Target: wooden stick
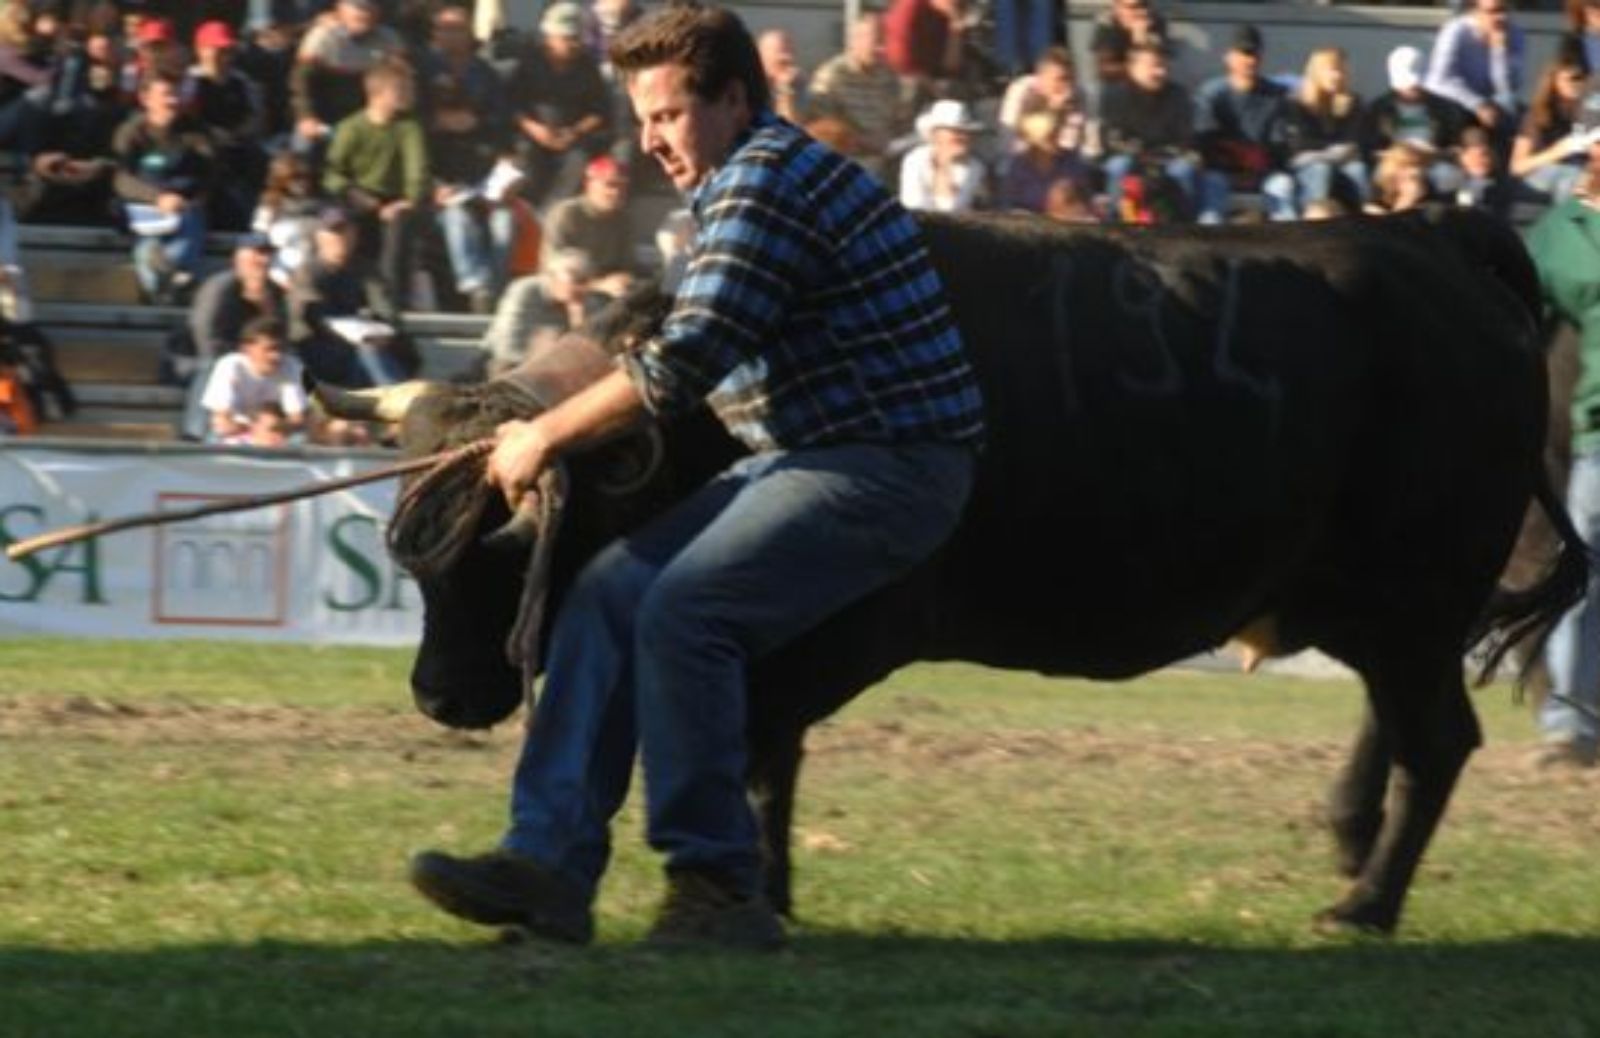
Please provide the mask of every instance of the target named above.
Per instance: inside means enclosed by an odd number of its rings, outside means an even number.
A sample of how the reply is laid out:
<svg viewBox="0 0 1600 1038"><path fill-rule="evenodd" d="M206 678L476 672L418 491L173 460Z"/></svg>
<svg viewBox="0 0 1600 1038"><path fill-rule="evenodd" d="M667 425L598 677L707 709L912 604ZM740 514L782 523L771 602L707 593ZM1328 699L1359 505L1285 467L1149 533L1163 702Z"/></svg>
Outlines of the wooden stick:
<svg viewBox="0 0 1600 1038"><path fill-rule="evenodd" d="M475 453L487 453L494 441L485 439L460 447L392 464L364 473L262 495L256 495L184 509L140 514L86 524L73 525L13 543L6 548L6 558L16 561L47 548L73 543L125 530L184 521L215 515L249 510L316 496L399 476L424 469L446 466Z"/></svg>

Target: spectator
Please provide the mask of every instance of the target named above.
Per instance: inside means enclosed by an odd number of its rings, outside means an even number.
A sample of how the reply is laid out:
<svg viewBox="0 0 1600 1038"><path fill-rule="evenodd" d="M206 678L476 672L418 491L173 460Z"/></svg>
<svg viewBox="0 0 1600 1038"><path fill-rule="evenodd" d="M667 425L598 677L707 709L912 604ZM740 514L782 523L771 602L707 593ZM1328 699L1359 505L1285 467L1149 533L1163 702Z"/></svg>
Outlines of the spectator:
<svg viewBox="0 0 1600 1038"><path fill-rule="evenodd" d="M1001 208L1022 210L1037 213L1045 212L1050 191L1057 181L1065 179L1081 183L1086 179L1084 168L1076 156L1061 149L1055 116L1047 111L1035 111L1023 117L1020 132L1024 149L1011 156L1007 162L999 191L999 203Z"/></svg>
<svg viewBox="0 0 1600 1038"><path fill-rule="evenodd" d="M28 392L25 373L20 360L10 349L0 348L0 437L32 435L38 429L38 416Z"/></svg>
<svg viewBox="0 0 1600 1038"><path fill-rule="evenodd" d="M634 239L627 203L628 177L618 162L609 155L601 155L591 160L586 170L583 193L552 206L544 227L543 247L547 266L550 257L562 250L578 250L588 259L590 289L618 297L631 286L635 265Z"/></svg>
<svg viewBox="0 0 1600 1038"><path fill-rule="evenodd" d="M1508 0L1474 0L1473 10L1445 22L1436 38L1425 82L1427 89L1455 101L1473 113L1480 124L1488 128L1502 149L1507 151L1516 126L1524 75L1525 35L1520 27L1509 21Z"/></svg>
<svg viewBox="0 0 1600 1038"><path fill-rule="evenodd" d="M121 89L127 96L136 97L146 79L153 77L181 80L187 65L187 58L170 19L148 15L135 15L133 30L125 34L125 38L132 41L132 50L122 55L123 63L119 72Z"/></svg>
<svg viewBox="0 0 1600 1038"><path fill-rule="evenodd" d="M252 19L246 29L243 42L236 59L237 68L260 88L263 119L263 139L271 143L271 150L275 151L292 137L294 131L290 83L297 62L294 28L280 20L278 3L268 3L266 15L258 20Z"/></svg>
<svg viewBox="0 0 1600 1038"><path fill-rule="evenodd" d="M252 233L241 238L234 250L230 268L211 275L199 286L188 315L188 320L197 358L206 364L235 350L242 340L244 329L260 319L268 318L281 324L287 316L286 293L270 279L274 247L266 235Z"/></svg>
<svg viewBox="0 0 1600 1038"><path fill-rule="evenodd" d="M547 7L540 21L540 42L520 55L509 84L510 103L528 178L523 193L538 206L573 195L581 185L584 167L590 158L606 150L610 142L611 98L596 61L585 50L582 43L583 22L582 9L571 0L562 0Z"/></svg>
<svg viewBox="0 0 1600 1038"><path fill-rule="evenodd" d="M123 124L114 137L112 150L118 164L113 185L138 240L133 255L137 278L148 300L163 304L176 303L188 290L202 262L207 228L205 208L215 170L212 140L199 122L180 113L180 85L175 79L157 77L146 80L139 92L141 111Z"/></svg>
<svg viewBox="0 0 1600 1038"><path fill-rule="evenodd" d="M1095 82L1101 86L1121 81L1126 77L1131 48L1137 45L1152 45L1165 51L1167 44L1167 27L1164 17L1152 10L1149 0L1112 0L1105 12L1095 21L1090 46L1094 59Z"/></svg>
<svg viewBox="0 0 1600 1038"><path fill-rule="evenodd" d="M1204 84L1198 93L1195 126L1197 141L1206 169L1224 174L1234 190L1262 191L1270 218L1283 219L1293 216L1293 180L1283 171L1286 158L1288 102L1286 89L1261 75L1262 36L1257 28L1248 24L1239 26L1224 57L1225 74Z"/></svg>
<svg viewBox="0 0 1600 1038"><path fill-rule="evenodd" d="M1406 144L1399 144L1382 153L1373 178L1372 198L1365 209L1370 213L1380 215L1419 208L1432 197L1427 176L1427 157Z"/></svg>
<svg viewBox="0 0 1600 1038"><path fill-rule="evenodd" d="M1509 218L1512 202L1511 186L1493 148L1492 139L1484 128L1473 124L1463 131L1457 159L1459 169L1458 180L1452 191L1457 205L1483 209L1503 219Z"/></svg>
<svg viewBox="0 0 1600 1038"><path fill-rule="evenodd" d="M1600 70L1600 0L1566 0L1564 9L1569 30L1578 37L1582 45L1587 66L1592 70Z"/></svg>
<svg viewBox="0 0 1600 1038"><path fill-rule="evenodd" d="M340 318L363 318L398 331L399 319L382 282L358 256L355 248L356 226L347 213L332 207L322 213L313 239L314 255L295 272L289 296L291 338L311 374L320 380L347 386L368 386L395 382L415 371L415 359L398 335L385 339L368 335L346 336L335 321Z"/></svg>
<svg viewBox="0 0 1600 1038"><path fill-rule="evenodd" d="M883 18L884 52L888 66L911 83L918 102L947 95L944 85L959 79L963 71L964 27L963 8L965 0L891 0Z"/></svg>
<svg viewBox="0 0 1600 1038"><path fill-rule="evenodd" d="M994 56L1003 75L1014 76L1032 66L1053 42L1056 28L1056 3L1052 0L994 0L991 7L994 24Z"/></svg>
<svg viewBox="0 0 1600 1038"><path fill-rule="evenodd" d="M1475 123L1472 114L1451 99L1428 91L1423 85L1421 50L1410 46L1396 47L1387 57L1387 70L1390 89L1375 98L1366 110L1361 137L1362 154L1370 171L1378 160L1378 156L1397 144L1404 144L1429 158L1428 175L1434 190L1440 193L1453 192L1460 182L1460 171L1451 158L1465 128Z"/></svg>
<svg viewBox="0 0 1600 1038"><path fill-rule="evenodd" d="M431 173L425 138L419 122L409 112L414 95L410 70L398 62L378 64L365 74L368 101L364 109L339 123L329 147L323 179L324 192L353 215L362 234L362 255L377 258L378 269L395 304L403 310L410 298L418 239L430 216Z"/></svg>
<svg viewBox="0 0 1600 1038"><path fill-rule="evenodd" d="M291 430L304 429L307 410L302 365L295 357L286 355L282 324L268 317L252 321L242 332L239 349L219 359L212 370L200 400L211 421L207 438L213 442L241 444L258 442L251 437L257 429L278 426L278 422L258 424L258 417L264 409L275 408L281 410L281 425Z"/></svg>
<svg viewBox="0 0 1600 1038"><path fill-rule="evenodd" d="M275 248L271 276L280 287L287 288L294 272L311 255L313 232L325 204L317 193L310 165L304 156L285 150L274 157L269 166L267 180L251 222L252 230L266 235Z"/></svg>
<svg viewBox="0 0 1600 1038"><path fill-rule="evenodd" d="M1295 100L1290 106L1288 123L1289 163L1294 175L1298 207L1320 202L1337 196L1347 208L1357 209L1365 202L1369 187L1369 175L1359 147L1363 113L1359 97L1348 89L1347 55L1339 48L1327 47L1314 50L1308 59Z"/></svg>
<svg viewBox="0 0 1600 1038"><path fill-rule="evenodd" d="M807 107L807 78L795 58L792 38L786 30L774 29L762 33L757 39L758 51L771 95L772 109L780 116L797 124L803 123Z"/></svg>
<svg viewBox="0 0 1600 1038"><path fill-rule="evenodd" d="M865 12L851 24L845 51L824 63L812 78L812 114L840 118L849 126L849 146L839 149L874 172L882 172L889 145L901 131L902 109L900 80L883 60L883 18L878 13Z"/></svg>
<svg viewBox="0 0 1600 1038"><path fill-rule="evenodd" d="M364 78L367 72L387 60L404 56L404 43L396 31L381 23L377 0L336 0L331 17L318 19L300 42L290 80L291 104L295 119L295 147L316 152L338 123L359 111L365 105Z"/></svg>
<svg viewBox="0 0 1600 1038"><path fill-rule="evenodd" d="M207 129L215 145L218 169L217 188L210 197L211 225L226 230L243 230L247 225L265 174L266 154L261 144L265 122L260 87L232 65L236 39L227 23L212 20L199 25L194 38L196 61L183 81L183 109L198 119Z"/></svg>
<svg viewBox="0 0 1600 1038"><path fill-rule="evenodd" d="M965 102L947 99L935 102L918 121L918 131L924 142L906 154L900 173L900 202L905 208L946 212L966 212L983 207L987 200L987 173L983 163L972 151L972 136L985 127L972 118Z"/></svg>
<svg viewBox="0 0 1600 1038"><path fill-rule="evenodd" d="M1571 468L1566 493L1571 518L1591 551L1600 549L1600 428L1594 417L1600 410L1600 268L1595 261L1595 242L1600 239L1600 147L1591 147L1587 168L1569 197L1550 208L1530 229L1526 241L1540 277L1545 300L1559 320L1579 331L1579 373L1570 406L1572 419ZM1563 616L1549 643L1547 657L1551 686L1538 716L1544 743L1536 762L1544 766L1591 768L1596 764L1600 731L1600 584L1591 576L1585 597Z"/></svg>
<svg viewBox="0 0 1600 1038"><path fill-rule="evenodd" d="M434 202L450 259L456 290L474 313L490 313L494 295L503 283L513 232L513 217L502 196L487 198L485 184L508 142L509 115L500 77L476 52L468 8L453 4L438 10L433 19L433 46L423 57L424 113L428 150L436 182Z"/></svg>
<svg viewBox="0 0 1600 1038"><path fill-rule="evenodd" d="M1104 162L1108 200L1113 219L1120 219L1125 211L1123 190L1131 175L1155 189L1163 177L1177 186L1184 196L1184 208L1195 212L1202 223L1221 223L1227 201L1227 184L1222 175L1203 170L1195 149L1194 122L1195 106L1187 90L1170 79L1167 55L1160 46L1143 42L1129 48L1124 79L1107 84L1102 95L1101 132L1106 155Z"/></svg>
<svg viewBox="0 0 1600 1038"><path fill-rule="evenodd" d="M483 346L490 356L491 373L503 372L517 365L530 351L536 340L562 333L579 326L610 303L612 297L593 291L590 286L591 272L587 257L579 250L568 249L556 252L547 260L541 273L513 281L503 294L485 335Z"/></svg>
<svg viewBox="0 0 1600 1038"><path fill-rule="evenodd" d="M1007 87L999 113L999 123L1013 137L1007 150L1017 150L1023 146L1019 136L1021 119L1032 113L1045 112L1053 117L1058 148L1069 154L1095 153L1099 146L1090 133L1092 127L1080 98L1073 59L1066 47L1051 47L1040 55L1031 74L1017 78Z"/></svg>
<svg viewBox="0 0 1600 1038"><path fill-rule="evenodd" d="M615 77L609 61L609 51L612 41L629 25L638 19L642 12L633 0L593 0L591 16L586 25L586 40L589 51L600 67L603 77L609 82L614 82Z"/></svg>
<svg viewBox="0 0 1600 1038"><path fill-rule="evenodd" d="M1580 41L1569 36L1541 73L1525 117L1512 145L1509 166L1519 197L1538 203L1560 202L1570 195L1579 176L1583 173L1592 131L1578 129L1577 122L1589 71Z"/></svg>
<svg viewBox="0 0 1600 1038"><path fill-rule="evenodd" d="M11 0L0 8L0 148L9 148L18 159L18 170L25 170L32 155L37 151L45 113L39 102L46 94L52 77L47 58L36 51L33 29L33 17L30 6L21 0Z"/></svg>

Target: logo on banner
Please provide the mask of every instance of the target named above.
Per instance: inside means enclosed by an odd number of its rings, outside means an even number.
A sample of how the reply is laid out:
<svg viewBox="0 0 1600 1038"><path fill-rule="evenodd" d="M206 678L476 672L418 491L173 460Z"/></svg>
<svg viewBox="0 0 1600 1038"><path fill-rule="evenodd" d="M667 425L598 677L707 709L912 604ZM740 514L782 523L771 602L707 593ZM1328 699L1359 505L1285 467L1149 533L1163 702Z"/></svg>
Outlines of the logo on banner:
<svg viewBox="0 0 1600 1038"><path fill-rule="evenodd" d="M153 559L153 618L156 623L237 626L282 627L287 619L289 558L289 509L281 505L275 508L207 517L157 528ZM232 500L232 496L159 492L157 509L184 507L197 503Z"/></svg>

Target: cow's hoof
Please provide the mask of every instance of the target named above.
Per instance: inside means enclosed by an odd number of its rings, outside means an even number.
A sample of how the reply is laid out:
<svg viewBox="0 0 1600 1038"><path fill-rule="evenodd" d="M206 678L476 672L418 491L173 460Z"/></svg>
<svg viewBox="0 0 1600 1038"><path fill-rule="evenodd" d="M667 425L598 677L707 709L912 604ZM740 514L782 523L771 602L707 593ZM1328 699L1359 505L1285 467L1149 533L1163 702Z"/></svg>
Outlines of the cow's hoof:
<svg viewBox="0 0 1600 1038"><path fill-rule="evenodd" d="M1317 914L1312 922L1315 932L1328 936L1388 937L1394 933L1398 920L1393 913L1384 912L1373 906L1341 904L1329 908Z"/></svg>

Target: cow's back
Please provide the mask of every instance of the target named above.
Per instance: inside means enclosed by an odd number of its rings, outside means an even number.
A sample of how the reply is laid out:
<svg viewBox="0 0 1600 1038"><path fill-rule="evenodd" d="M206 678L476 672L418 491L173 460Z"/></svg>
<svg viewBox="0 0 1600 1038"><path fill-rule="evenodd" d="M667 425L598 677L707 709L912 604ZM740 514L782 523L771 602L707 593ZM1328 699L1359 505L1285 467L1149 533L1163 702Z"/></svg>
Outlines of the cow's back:
<svg viewBox="0 0 1600 1038"><path fill-rule="evenodd" d="M1429 231L1375 222L1231 229L1212 233L1058 229L1033 219L926 219L930 246L984 385L991 437L969 517L947 552L940 653L999 664L1109 676L1133 674L1218 644L1254 617L1297 609L1297 600L1346 594L1407 529L1433 523L1459 493L1444 482L1455 448L1495 470L1507 465L1481 454L1519 451L1530 400L1520 387L1529 358L1507 348L1521 311L1475 285L1480 276ZM1486 431L1482 445L1462 426L1479 415Z"/></svg>

